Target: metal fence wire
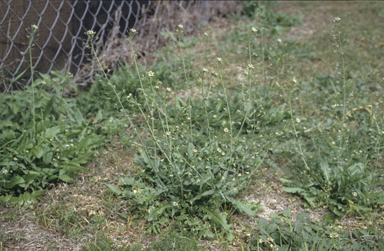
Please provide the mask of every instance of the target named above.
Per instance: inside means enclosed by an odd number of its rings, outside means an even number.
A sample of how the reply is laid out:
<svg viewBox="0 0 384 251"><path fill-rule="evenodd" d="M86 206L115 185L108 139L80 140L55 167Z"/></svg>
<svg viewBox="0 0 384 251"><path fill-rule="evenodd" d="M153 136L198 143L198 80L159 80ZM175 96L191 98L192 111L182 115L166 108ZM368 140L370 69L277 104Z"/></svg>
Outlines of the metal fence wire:
<svg viewBox="0 0 384 251"><path fill-rule="evenodd" d="M88 48L89 40L85 33L89 30L94 30L99 38L94 45L99 49L98 57L102 64L103 69L114 69L120 62L127 62L131 54L126 38L130 29L135 28L139 33L133 41L137 53L144 61L157 49L165 44L165 38L160 35L161 31L168 32L175 31L177 24L183 24L185 36L194 34L202 21L208 22L216 19L238 10L241 5L241 1L191 1L109 0L0 0L0 92L7 93L12 90L23 90L25 86L31 84L31 77L27 72L18 81L14 81L21 72L30 67L29 42L28 38L33 24L39 28L32 36L32 63L33 71L45 73L49 73L53 70L73 74L73 80L79 85L85 85L93 80L94 74L100 69L97 65L92 63L95 59Z"/></svg>

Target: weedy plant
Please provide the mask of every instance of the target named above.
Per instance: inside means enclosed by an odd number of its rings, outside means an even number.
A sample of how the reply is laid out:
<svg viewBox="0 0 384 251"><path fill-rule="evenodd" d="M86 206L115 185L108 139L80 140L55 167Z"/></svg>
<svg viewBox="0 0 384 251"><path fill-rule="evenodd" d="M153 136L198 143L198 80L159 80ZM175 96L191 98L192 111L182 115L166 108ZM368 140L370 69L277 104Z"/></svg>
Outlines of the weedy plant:
<svg viewBox="0 0 384 251"><path fill-rule="evenodd" d="M277 214L275 213L270 215L271 220L269 221L263 218L259 218L257 232L251 242L251 250L301 250L305 251L310 250L379 250L384 244L384 239L380 230L371 224L355 230L345 228L340 225L329 225L328 222L320 221L315 223L310 221L308 215L303 212L298 214L295 223L291 219L292 216L290 210L285 210Z"/></svg>
<svg viewBox="0 0 384 251"><path fill-rule="evenodd" d="M348 99L351 88L351 81L346 78L346 65L344 61L345 42L342 38L342 30L340 24L340 18L335 18L333 32L335 52L339 57L336 68L341 71L336 81L325 81L329 87L328 91L336 103L331 106L334 111L332 119L328 119L329 128L325 130L329 137L310 136L314 145L312 149L308 148L304 149L301 130L297 128L300 121L299 117L294 122L291 100L292 90L290 94L289 103L293 128L298 147L298 151L303 163L299 168L299 179L291 181L283 178L279 179L288 186L282 190L291 193L298 193L304 198L308 206L313 207L319 206L330 209L332 213L328 217L329 221L342 217L345 213L352 214L357 213L361 215L384 204L383 196L384 192L379 186L374 185L375 171L369 170L369 161L380 155L382 137L380 128L374 115L366 108L354 109ZM353 125L353 121L356 117L351 113L361 110L370 114ZM295 79L291 90L298 88ZM366 154L362 154L362 148L368 150ZM353 126L347 125L352 122ZM321 87L326 90L325 86Z"/></svg>
<svg viewBox="0 0 384 251"><path fill-rule="evenodd" d="M248 72L248 86L243 85L241 91L232 98L228 96L222 66L223 59L216 58L216 71L213 75L218 82L206 85L208 69L202 69L200 82L201 88L199 92L191 86L187 67L182 50L185 46L183 38L183 26L179 25L175 35L175 42L180 51L185 84L191 88L189 97L182 99L169 87L163 88L154 78L155 72L149 71L143 74L136 63L136 56L132 46L134 65L140 85L138 91L143 99L137 99L135 95L126 92L128 102L139 110L143 128L134 123L133 117L127 112L122 95L104 73L108 85L115 94L122 111L141 145L140 154L135 155L134 162L143 168L141 173L135 177L121 178L118 187L111 184L107 185L114 194L132 201L133 205L151 224L147 231L158 233L173 219L182 223L184 229L199 236L212 237L217 233L225 233L228 240L233 240L233 233L227 219L229 214L239 211L256 218L256 214L251 206L236 198L240 191L246 188L250 178L262 162L265 156L255 151L256 142L246 142L240 135L247 132L250 136L257 134L259 125L276 122L284 117L283 109L276 111L267 102L267 96L257 96L260 88L252 88L251 79L253 66L251 60L246 68ZM93 31L86 32L92 42L97 39ZM128 41L132 40L137 31L132 29ZM249 37L254 36L256 28L249 32ZM150 137L145 138L141 137L142 132ZM92 50L96 54L97 52L91 43Z"/></svg>
<svg viewBox="0 0 384 251"><path fill-rule="evenodd" d="M82 113L77 109L74 101L63 97L66 89L71 87L76 92L77 86L70 81L70 74L63 74L59 72L53 72L54 78L42 73L42 79L32 80L32 85L25 87L25 91L13 91L8 95L0 94L0 103L1 107L0 118L0 153L2 157L0 164L0 202L16 203L20 205L31 206L36 202L36 197L43 195L49 184L55 182L74 182L69 175L85 170L80 164L88 163L88 158L96 154L95 150L103 141L103 128L94 126L103 120L101 112L97 115L95 119L89 122L84 119ZM30 67L33 75L32 57L33 37L37 30L37 26L32 26L29 37Z"/></svg>

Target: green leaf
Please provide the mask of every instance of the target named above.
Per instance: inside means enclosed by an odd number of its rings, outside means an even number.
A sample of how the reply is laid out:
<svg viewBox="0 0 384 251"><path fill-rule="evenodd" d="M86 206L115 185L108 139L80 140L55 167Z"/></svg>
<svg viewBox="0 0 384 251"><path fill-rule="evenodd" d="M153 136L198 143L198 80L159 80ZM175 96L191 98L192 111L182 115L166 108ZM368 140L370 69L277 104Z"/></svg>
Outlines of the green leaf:
<svg viewBox="0 0 384 251"><path fill-rule="evenodd" d="M118 188L117 188L113 185L109 184L105 184L106 187L113 193L117 195L121 195L122 191Z"/></svg>
<svg viewBox="0 0 384 251"><path fill-rule="evenodd" d="M340 220L342 218L334 213L329 213L323 216L323 221L328 222L326 223L331 223L331 224L335 223L336 220Z"/></svg>
<svg viewBox="0 0 384 251"><path fill-rule="evenodd" d="M44 149L41 147L38 146L36 147L32 150L32 152L35 156L36 158L40 158L42 157L44 153Z"/></svg>
<svg viewBox="0 0 384 251"><path fill-rule="evenodd" d="M118 185L121 185L132 186L135 182L136 181L132 178L120 178Z"/></svg>
<svg viewBox="0 0 384 251"><path fill-rule="evenodd" d="M291 188L283 187L282 190L289 193L297 193L301 195L306 192L306 190L301 188Z"/></svg>
<svg viewBox="0 0 384 251"><path fill-rule="evenodd" d="M16 82L19 78L21 78L28 69L29 68L26 69L12 80L10 84L11 85Z"/></svg>
<svg viewBox="0 0 384 251"><path fill-rule="evenodd" d="M159 215L161 215L165 209L171 206L171 203L167 203L167 204L160 207L154 208L150 208L150 212L148 217L148 221L150 221L157 220Z"/></svg>
<svg viewBox="0 0 384 251"><path fill-rule="evenodd" d="M228 241L232 241L234 237L232 234L232 230L231 229L232 225L231 224L227 224L226 217L221 213L219 211L213 212L207 208L201 205L198 205L198 207L208 214L208 215L212 220L214 222L220 226L222 226L226 233L227 233L227 237Z"/></svg>
<svg viewBox="0 0 384 251"><path fill-rule="evenodd" d="M328 177L330 177L329 172L330 172L328 162L324 160L323 159L320 163L320 166L324 176L327 182L329 182L330 178Z"/></svg>
<svg viewBox="0 0 384 251"><path fill-rule="evenodd" d="M0 202L7 202L12 198L7 195L3 196L0 196Z"/></svg>
<svg viewBox="0 0 384 251"><path fill-rule="evenodd" d="M80 126L83 123L85 123L85 120L80 110L78 109L74 109L74 113L76 121Z"/></svg>
<svg viewBox="0 0 384 251"><path fill-rule="evenodd" d="M60 174L59 179L67 183L72 183L73 181L74 180L67 175L65 174L62 175L61 176Z"/></svg>
<svg viewBox="0 0 384 251"><path fill-rule="evenodd" d="M47 152L47 153L43 155L43 162L47 164L51 162L52 161L53 153L51 152Z"/></svg>
<svg viewBox="0 0 384 251"><path fill-rule="evenodd" d="M100 122L101 121L103 117L101 111L102 110L99 110L94 120L95 124L96 122Z"/></svg>
<svg viewBox="0 0 384 251"><path fill-rule="evenodd" d="M20 176L18 175L13 178L11 180L5 187L8 189L9 189L17 185L22 184L26 181Z"/></svg>
<svg viewBox="0 0 384 251"><path fill-rule="evenodd" d="M205 196L207 196L211 195L215 193L215 190L208 190L201 194L196 196L197 197L193 198L192 202L194 202Z"/></svg>
<svg viewBox="0 0 384 251"><path fill-rule="evenodd" d="M274 27L270 30L271 34L281 34L289 32L292 29L288 28L285 28L281 26L276 26Z"/></svg>
<svg viewBox="0 0 384 251"><path fill-rule="evenodd" d="M43 114L43 119L45 119L50 112L51 112L53 104L55 100L55 96L53 95L50 100L49 100L45 106Z"/></svg>
<svg viewBox="0 0 384 251"><path fill-rule="evenodd" d="M257 215L247 204L243 203L239 200L235 200L235 205L234 203L235 208L244 213L245 213L250 216L255 218L256 216L257 218Z"/></svg>
<svg viewBox="0 0 384 251"><path fill-rule="evenodd" d="M56 127L47 128L45 132L45 136L44 134L45 139L50 139L54 137L60 132L60 127L58 126L54 126Z"/></svg>
<svg viewBox="0 0 384 251"><path fill-rule="evenodd" d="M58 166L58 167L63 169L69 172L70 173L74 173L83 172L85 169L78 164L73 162L61 162Z"/></svg>

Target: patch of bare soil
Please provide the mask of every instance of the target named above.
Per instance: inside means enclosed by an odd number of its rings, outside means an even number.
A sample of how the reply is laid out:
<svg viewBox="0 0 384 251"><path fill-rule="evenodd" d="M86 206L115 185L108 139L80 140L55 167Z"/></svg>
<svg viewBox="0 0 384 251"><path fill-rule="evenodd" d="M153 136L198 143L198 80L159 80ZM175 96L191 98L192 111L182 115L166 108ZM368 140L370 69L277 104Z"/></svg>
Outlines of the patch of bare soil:
<svg viewBox="0 0 384 251"><path fill-rule="evenodd" d="M2 235L0 239L4 251L23 250L80 250L82 245L75 240L66 238L64 234L59 231L46 230L31 219L30 212L26 210L20 209L20 211L16 213L19 218L15 220L0 221L0 228ZM3 212L11 209L4 208Z"/></svg>

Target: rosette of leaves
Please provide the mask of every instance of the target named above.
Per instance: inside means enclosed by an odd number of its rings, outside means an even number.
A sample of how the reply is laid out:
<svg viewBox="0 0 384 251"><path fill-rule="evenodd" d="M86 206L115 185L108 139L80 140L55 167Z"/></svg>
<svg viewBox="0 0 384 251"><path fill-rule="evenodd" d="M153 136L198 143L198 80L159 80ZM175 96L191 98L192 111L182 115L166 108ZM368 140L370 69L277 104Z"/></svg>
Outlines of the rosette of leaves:
<svg viewBox="0 0 384 251"><path fill-rule="evenodd" d="M48 184L54 182L73 182L70 175L84 170L81 164L87 163L89 158L95 153L95 148L103 142L103 136L100 135L102 127L96 128L95 125L103 120L100 112L93 121L87 122L83 117L81 113L75 106L74 100L68 99L63 97L64 86L60 86L57 82L65 84L65 80L59 81L60 74L55 74L59 76L52 79L48 76L43 79L39 79L34 82L33 87L26 87L25 92L15 91L8 95L0 94L1 111L0 116L0 153L2 157L0 163L0 201L17 203L21 205L27 203L35 202L37 197L43 194Z"/></svg>
<svg viewBox="0 0 384 251"><path fill-rule="evenodd" d="M270 216L271 220L269 221L261 217L258 222L258 229L259 234L255 235L251 243L252 247L266 248L265 250L350 250L354 251L367 250L378 250L384 244L384 240L380 230L371 226L369 229L357 229L350 231L338 226L330 226L326 221L316 222L311 222L307 214L303 212L298 214L295 222L291 221L292 216L290 210L285 210L277 214L273 212ZM270 249L271 245L275 248Z"/></svg>
<svg viewBox="0 0 384 251"><path fill-rule="evenodd" d="M122 190L112 185L108 185L110 190L123 198L133 200L148 221L153 222L149 231L159 232L172 218L183 223L184 227L200 236L213 237L212 224L226 233L227 239L232 241L233 237L231 226L227 221L227 212L222 211L223 205L230 205L235 209L256 218L256 213L246 204L235 198L241 190L247 186L249 177L255 168L256 160L247 155L241 158L221 153L211 144L198 151L194 151L195 146L190 143L186 145L181 142L175 142L172 148L166 148L165 139L157 139L166 150L157 155L150 154L142 150L139 155L135 155L134 160L143 170L137 178L122 178L118 185L124 189Z"/></svg>
<svg viewBox="0 0 384 251"><path fill-rule="evenodd" d="M328 207L334 215L329 215L330 219L340 217L345 213L364 213L372 210L371 207L384 204L384 192L372 189L372 181L373 177L367 168L363 163L356 163L349 166L343 167L339 164L330 165L326 160L322 160L315 164L308 170L303 167L299 173L296 180L279 179L288 186L282 189L284 191L301 195L305 201L306 207L313 207L320 206L326 208Z"/></svg>

